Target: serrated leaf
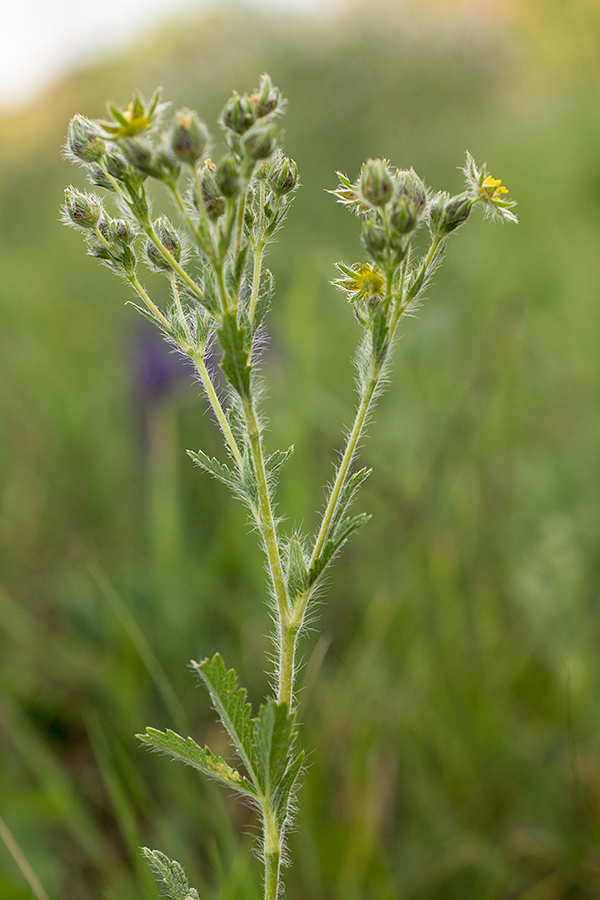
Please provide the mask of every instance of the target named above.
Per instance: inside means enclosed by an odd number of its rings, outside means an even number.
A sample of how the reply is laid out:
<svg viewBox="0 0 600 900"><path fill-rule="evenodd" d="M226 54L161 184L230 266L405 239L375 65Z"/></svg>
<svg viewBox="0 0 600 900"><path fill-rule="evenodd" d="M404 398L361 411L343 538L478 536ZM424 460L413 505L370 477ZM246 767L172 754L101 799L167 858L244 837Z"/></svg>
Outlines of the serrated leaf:
<svg viewBox="0 0 600 900"><path fill-rule="evenodd" d="M303 594L307 587L309 574L307 565L301 545L297 538L293 536L288 543L288 557L287 576L288 592L292 605L298 596Z"/></svg>
<svg viewBox="0 0 600 900"><path fill-rule="evenodd" d="M176 861L171 859L162 852L143 847L142 852L154 874L172 900L200 900L196 888L191 888L182 866Z"/></svg>
<svg viewBox="0 0 600 900"><path fill-rule="evenodd" d="M219 342L223 351L223 355L220 366L230 383L241 397L248 397L250 388L250 377L251 369L249 363L249 354L246 344L245 329L238 327L236 315L232 310L223 314L220 326L217 331Z"/></svg>
<svg viewBox="0 0 600 900"><path fill-rule="evenodd" d="M265 316L271 304L275 289L275 283L273 274L267 269L265 273L258 293L253 322L253 329L255 330L259 327Z"/></svg>
<svg viewBox="0 0 600 900"><path fill-rule="evenodd" d="M133 306L136 310L166 333L170 335L170 332L165 326L163 322L159 319L148 309L139 305L132 301L126 301L127 305Z"/></svg>
<svg viewBox="0 0 600 900"><path fill-rule="evenodd" d="M290 802L293 796L299 775L301 771L304 758L304 751L300 751L297 755L293 757L281 780L273 797L273 802L276 809L278 822L281 828L284 823L288 815Z"/></svg>
<svg viewBox="0 0 600 900"><path fill-rule="evenodd" d="M214 315L218 314L220 310L220 305L214 279L210 270L206 269L205 272L203 286L204 290L203 303L207 310Z"/></svg>
<svg viewBox="0 0 600 900"><path fill-rule="evenodd" d="M365 513L361 513L354 516L345 518L338 527L332 537L333 550L334 554L348 538L350 534L366 523L372 517Z"/></svg>
<svg viewBox="0 0 600 900"><path fill-rule="evenodd" d="M361 484L372 474L372 469L368 467L364 467L355 472L347 478L340 492L331 521L329 532L333 532L337 526L340 520L350 505Z"/></svg>
<svg viewBox="0 0 600 900"><path fill-rule="evenodd" d="M145 734L137 735L138 739L151 748L171 756L236 790L256 799L256 792L251 782L236 770L227 764L224 759L214 754L208 747L202 748L190 737L185 738L170 730L164 732L148 727Z"/></svg>
<svg viewBox="0 0 600 900"><path fill-rule="evenodd" d="M373 356L379 366L383 364L389 348L389 329L385 314L381 306L375 308L372 315L372 333Z"/></svg>
<svg viewBox="0 0 600 900"><path fill-rule="evenodd" d="M244 447L247 443L247 433L244 415L241 406L240 401L234 398L231 406L227 412L227 419L235 440L239 447Z"/></svg>
<svg viewBox="0 0 600 900"><path fill-rule="evenodd" d="M265 795L270 798L274 795L289 764L290 749L294 739L294 716L290 715L287 703L278 703L271 699L267 704L261 706L256 723L256 745L257 761L261 783L261 787Z"/></svg>
<svg viewBox="0 0 600 900"><path fill-rule="evenodd" d="M275 474L280 468L294 452L294 445L291 445L286 451L277 450L267 457L265 461L265 468L268 473Z"/></svg>
<svg viewBox="0 0 600 900"><path fill-rule="evenodd" d="M222 463L215 458L208 457L202 450L195 451L187 450L187 453L197 465L212 475L232 489L234 491L239 491L242 487L242 482L238 474L230 469L226 464Z"/></svg>
<svg viewBox="0 0 600 900"><path fill-rule="evenodd" d="M243 452L241 479L243 489L249 499L254 506L258 506L258 502L259 492L257 479L252 456L247 446Z"/></svg>
<svg viewBox="0 0 600 900"><path fill-rule="evenodd" d="M209 691L213 705L230 736L236 750L255 785L260 786L257 763L255 722L251 716L251 706L246 701L246 690L238 687L234 669L226 670L221 656L217 653L214 657L206 659L199 663L192 661L192 665Z"/></svg>

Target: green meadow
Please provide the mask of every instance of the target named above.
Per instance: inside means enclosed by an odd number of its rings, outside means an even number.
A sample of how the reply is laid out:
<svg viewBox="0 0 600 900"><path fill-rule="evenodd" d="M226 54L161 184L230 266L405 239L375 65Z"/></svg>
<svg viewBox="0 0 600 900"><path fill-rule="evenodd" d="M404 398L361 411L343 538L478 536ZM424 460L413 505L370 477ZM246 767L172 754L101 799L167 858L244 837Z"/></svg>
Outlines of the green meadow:
<svg viewBox="0 0 600 900"><path fill-rule="evenodd" d="M76 71L26 108L0 117L0 814L51 900L158 900L159 892L137 848L146 844L182 861L202 900L260 900L260 862L251 854L255 832L251 811L192 771L142 749L134 736L148 725L189 734L227 756L229 746L187 664L217 651L237 670L256 708L269 687L263 660L269 649L262 557L241 506L190 462L186 448L220 454L219 436L189 370L130 308L128 287L84 254L81 239L58 222L65 184L85 181L60 155L68 122L75 112L97 118L109 99L124 105L137 87L148 97L158 84L175 105L193 107L210 126L233 88L251 90L266 70L287 98L285 151L297 161L303 185L267 262L278 287L263 364L269 446L296 448L282 472L279 513L311 530L353 409L352 353L358 334L351 308L331 284L337 260L362 261L358 223L329 196L339 169L355 180L365 157L384 157L400 168L414 167L432 187L460 191L466 149L506 184L518 204L519 226L476 220L450 238L448 256L417 316L404 325L390 381L360 454L373 471L361 499L372 519L335 562L314 628L304 639L299 715L308 756L286 878L288 900L588 900L600 896L600 235L600 20L594 4L578 0L574 16L531 0L493 24L448 10L354 3L342 14L303 19L233 8L174 23L111 59ZM0 841L0 899L29 900L35 896L6 845ZM145 281L166 301L166 286L149 273Z"/></svg>

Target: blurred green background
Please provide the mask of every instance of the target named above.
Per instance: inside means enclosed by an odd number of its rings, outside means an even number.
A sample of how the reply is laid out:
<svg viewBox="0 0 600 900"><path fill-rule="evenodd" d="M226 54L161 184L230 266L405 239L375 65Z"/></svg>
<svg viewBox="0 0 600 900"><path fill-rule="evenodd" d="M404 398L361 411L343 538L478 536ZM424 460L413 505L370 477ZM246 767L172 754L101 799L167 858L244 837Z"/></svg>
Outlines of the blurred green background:
<svg viewBox="0 0 600 900"><path fill-rule="evenodd" d="M287 878L289 900L551 900L600 897L600 519L600 265L600 12L596 0L353 4L338 13L309 18L232 7L178 21L113 60L74 73L25 110L1 117L0 184L0 814L53 900L156 900L158 894L136 848L145 843L183 861L203 900L259 900L260 864L250 853L254 831L250 811L189 770L141 750L133 735L148 725L174 728L227 753L225 739L185 663L218 650L238 672L256 706L268 688L263 655L268 649L262 559L241 507L190 463L185 448L219 452L219 438L189 373L157 345L127 302L127 288L83 252L82 240L57 222L63 186L83 181L59 153L72 114L101 115L107 98L125 104L137 86L149 95L158 83L172 103L196 108L210 126L233 88L250 91L267 70L288 98L286 150L298 163L304 185L269 260L279 287L264 364L270 448L297 446L282 475L280 510L290 522L313 527L343 428L351 420L355 323L345 300L329 285L335 260L359 261L358 223L323 190L334 187L336 168L355 178L364 157L385 156L400 167L414 166L431 187L458 192L466 148L508 186L521 220L518 227L474 220L450 239L448 256L417 319L406 322L388 392L380 404L361 458L375 468L360 501L374 518L338 559L316 626L303 645L301 716L309 756ZM0 843L0 898L29 900L33 895L7 849Z"/></svg>

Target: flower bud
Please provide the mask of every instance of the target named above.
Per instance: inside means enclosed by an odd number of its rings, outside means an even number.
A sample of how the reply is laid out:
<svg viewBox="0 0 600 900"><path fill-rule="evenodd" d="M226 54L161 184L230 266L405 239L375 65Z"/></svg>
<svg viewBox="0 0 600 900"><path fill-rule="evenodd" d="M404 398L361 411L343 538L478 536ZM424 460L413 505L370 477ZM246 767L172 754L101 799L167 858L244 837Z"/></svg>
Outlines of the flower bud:
<svg viewBox="0 0 600 900"><path fill-rule="evenodd" d="M269 76L265 74L261 78L260 85L258 91L250 96L249 101L257 117L262 118L274 112L280 104L280 92L278 88L274 87Z"/></svg>
<svg viewBox="0 0 600 900"><path fill-rule="evenodd" d="M86 230L95 228L98 224L101 218L103 211L102 203L96 195L92 194L84 194L69 186L65 191L64 217L67 224L71 224L79 228Z"/></svg>
<svg viewBox="0 0 600 900"><path fill-rule="evenodd" d="M361 172L360 187L363 198L371 205L377 207L385 206L392 196L393 192L393 184L391 175L385 161L380 159L371 159L364 163Z"/></svg>
<svg viewBox="0 0 600 900"><path fill-rule="evenodd" d="M222 123L228 129L239 135L244 134L250 127L255 120L255 115L249 104L247 99L234 92L231 98L227 103L222 113Z"/></svg>
<svg viewBox="0 0 600 900"><path fill-rule="evenodd" d="M269 170L268 175L269 184L276 193L281 196L286 194L295 189L298 183L298 169L295 161L283 156L273 164Z"/></svg>
<svg viewBox="0 0 600 900"><path fill-rule="evenodd" d="M156 176L158 171L157 164L152 146L146 139L140 138L130 138L125 140L121 143L121 147L124 157L131 165L135 169L144 175Z"/></svg>
<svg viewBox="0 0 600 900"><path fill-rule="evenodd" d="M210 160L206 160L199 174L199 179L201 191L201 198L208 216L213 222L221 216L225 209L225 200L220 191L215 176L215 168L214 163Z"/></svg>
<svg viewBox="0 0 600 900"><path fill-rule="evenodd" d="M428 207L429 226L432 234L436 236L442 236L446 233L444 229L444 222L446 207L450 200L449 193L442 191L436 194L431 200Z"/></svg>
<svg viewBox="0 0 600 900"><path fill-rule="evenodd" d="M242 140L243 147L246 154L250 159L255 160L265 159L272 155L276 147L276 140L278 132L277 126L272 123L255 123L246 133Z"/></svg>
<svg viewBox="0 0 600 900"><path fill-rule="evenodd" d="M427 203L427 191L424 184L414 170L414 168L409 170L397 170L396 177L396 181L398 192L401 195L411 199L414 203L417 215L420 215L424 210Z"/></svg>
<svg viewBox="0 0 600 900"><path fill-rule="evenodd" d="M110 221L108 232L108 237L113 243L117 243L123 245L131 245L135 236L134 230L129 222L123 219L116 219Z"/></svg>
<svg viewBox="0 0 600 900"><path fill-rule="evenodd" d="M167 217L161 216L154 224L154 228L161 243L178 262L181 258L182 248L181 239L178 233Z"/></svg>
<svg viewBox="0 0 600 900"><path fill-rule="evenodd" d="M384 228L377 224L372 220L368 220L363 223L361 233L361 241L367 252L376 263L383 263L385 254L388 244L387 237Z"/></svg>
<svg viewBox="0 0 600 900"><path fill-rule="evenodd" d="M87 166L88 175L90 182L96 186L98 186L110 191L114 191L115 189L105 171L98 165L94 163Z"/></svg>
<svg viewBox="0 0 600 900"><path fill-rule="evenodd" d="M105 151L105 143L98 133L92 121L80 115L76 115L69 124L67 138L67 146L71 153L79 160L86 163L97 162L103 155Z"/></svg>
<svg viewBox="0 0 600 900"><path fill-rule="evenodd" d="M105 158L106 171L114 178L117 180L122 181L126 179L128 169L126 161L123 158L120 153L113 151L108 151Z"/></svg>
<svg viewBox="0 0 600 900"><path fill-rule="evenodd" d="M443 234L448 234L455 230L467 220L474 202L473 197L464 193L450 198L446 205L441 223L441 227Z"/></svg>
<svg viewBox="0 0 600 900"><path fill-rule="evenodd" d="M414 200L406 195L400 194L395 200L393 204L390 216L390 223L393 230L397 233L402 235L410 233L417 226L417 214Z"/></svg>
<svg viewBox="0 0 600 900"><path fill-rule="evenodd" d="M187 109L183 109L177 112L170 134L170 146L177 159L186 164L192 166L203 157L208 145L210 137L207 127L199 118L196 112Z"/></svg>
<svg viewBox="0 0 600 900"><path fill-rule="evenodd" d="M221 193L224 197L231 198L236 196L239 190L239 183L240 175L239 166L236 160L231 156L223 156L219 163L216 174L216 182Z"/></svg>

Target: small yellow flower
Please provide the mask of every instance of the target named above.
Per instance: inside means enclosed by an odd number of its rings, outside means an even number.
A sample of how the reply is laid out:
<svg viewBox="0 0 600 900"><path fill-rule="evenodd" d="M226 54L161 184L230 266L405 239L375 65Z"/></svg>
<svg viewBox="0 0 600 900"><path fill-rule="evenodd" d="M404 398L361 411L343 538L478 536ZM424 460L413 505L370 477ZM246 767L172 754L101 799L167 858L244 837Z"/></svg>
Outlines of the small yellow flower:
<svg viewBox="0 0 600 900"><path fill-rule="evenodd" d="M481 203L484 207L487 214L509 221L518 222L517 216L511 211L517 203L507 198L508 190L502 183L500 179L496 179L489 175L485 165L478 167L471 155L467 152L467 161L463 170L465 174L470 195L475 203Z"/></svg>
<svg viewBox="0 0 600 900"><path fill-rule="evenodd" d="M502 183L500 179L494 179L492 176L488 175L483 182L482 187L490 196L491 200L501 200L502 196L500 195L508 194L508 190Z"/></svg>
<svg viewBox="0 0 600 900"><path fill-rule="evenodd" d="M375 297L380 297L384 294L385 284L383 276L378 269L367 263L363 263L357 267L349 267L342 264L337 264L338 269L347 277L334 280L334 284L347 293L351 301L359 299L369 302Z"/></svg>

